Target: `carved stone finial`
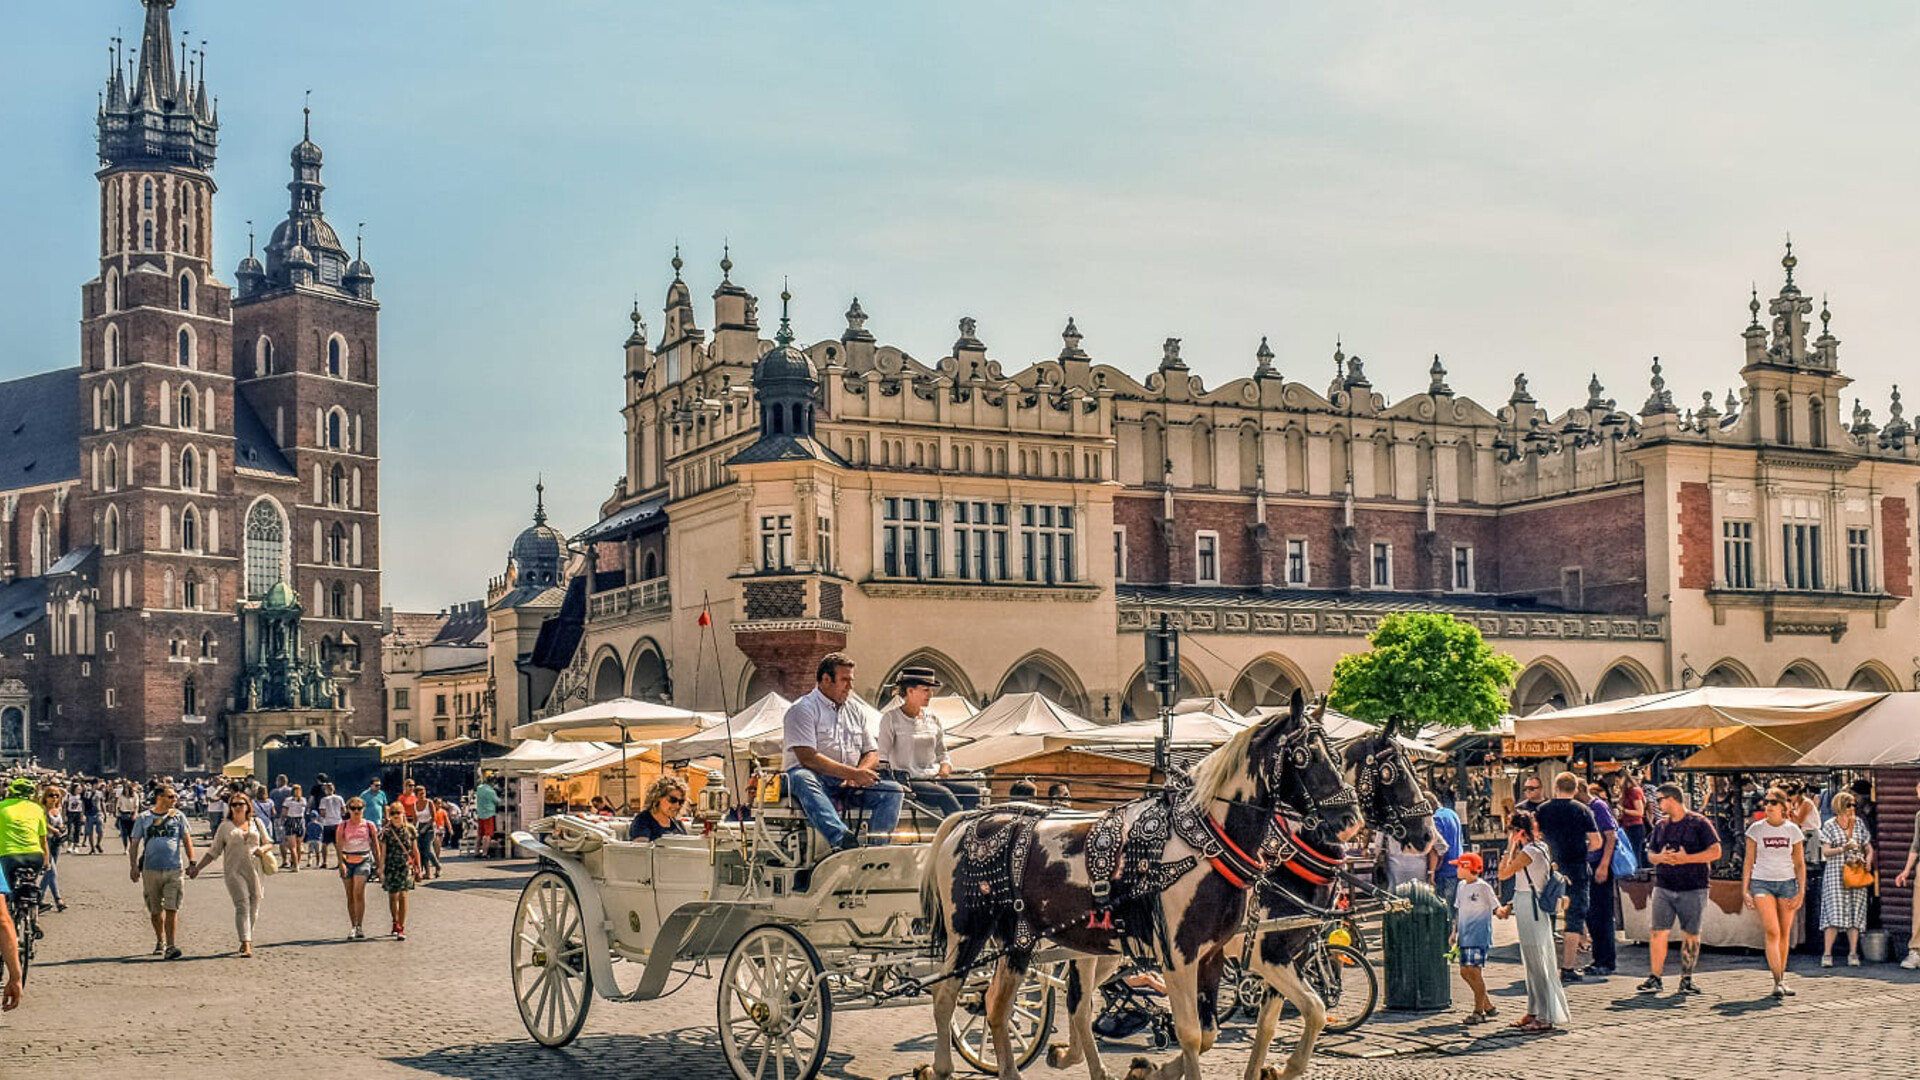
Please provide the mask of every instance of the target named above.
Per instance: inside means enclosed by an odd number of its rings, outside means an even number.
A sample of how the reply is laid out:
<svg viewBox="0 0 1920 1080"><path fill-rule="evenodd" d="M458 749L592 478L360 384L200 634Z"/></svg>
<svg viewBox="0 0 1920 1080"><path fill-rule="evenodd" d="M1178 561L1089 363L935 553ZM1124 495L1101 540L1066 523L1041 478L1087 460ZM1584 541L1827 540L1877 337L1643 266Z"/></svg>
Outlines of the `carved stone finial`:
<svg viewBox="0 0 1920 1080"><path fill-rule="evenodd" d="M734 265L730 257L730 243L723 243L723 257L719 265L723 272L723 284L730 284L730 272Z"/></svg>
<svg viewBox="0 0 1920 1080"><path fill-rule="evenodd" d="M1672 393L1666 389L1666 381L1663 376L1658 356L1653 359L1650 383L1652 391L1641 411L1641 416L1653 416L1677 413Z"/></svg>
<svg viewBox="0 0 1920 1080"><path fill-rule="evenodd" d="M676 282L681 280L681 271L684 265L680 252L679 246L677 243L674 248L674 254L670 261L670 265L674 272Z"/></svg>
<svg viewBox="0 0 1920 1080"><path fill-rule="evenodd" d="M1061 334L1063 345L1060 355L1061 359L1081 359L1086 357L1086 353L1080 348L1083 337L1073 318L1070 314Z"/></svg>
<svg viewBox="0 0 1920 1080"><path fill-rule="evenodd" d="M1515 376L1513 389L1509 403L1517 405L1534 403L1535 399L1531 396L1528 387L1528 378L1523 372Z"/></svg>
<svg viewBox="0 0 1920 1080"><path fill-rule="evenodd" d="M1372 386L1364 371L1364 360L1357 354L1347 359L1347 373L1344 384L1350 389Z"/></svg>
<svg viewBox="0 0 1920 1080"><path fill-rule="evenodd" d="M1267 337L1263 335L1256 351L1256 375L1262 375L1271 374L1275 355L1269 344Z"/></svg>
<svg viewBox="0 0 1920 1080"><path fill-rule="evenodd" d="M1597 372L1593 372L1588 385L1589 396L1585 407L1589 410L1596 410L1606 408L1606 403L1603 397L1604 388L1597 376Z"/></svg>
<svg viewBox="0 0 1920 1080"><path fill-rule="evenodd" d="M1442 363L1440 356L1436 352L1429 370L1430 382L1428 393L1432 396L1451 395L1452 391L1446 380L1446 370Z"/></svg>
<svg viewBox="0 0 1920 1080"><path fill-rule="evenodd" d="M1750 287L1750 301L1749 305L1750 315L1750 329L1757 329L1761 327L1758 316L1762 306L1757 294L1757 283L1752 283Z"/></svg>
<svg viewBox="0 0 1920 1080"><path fill-rule="evenodd" d="M1187 366L1182 359L1180 353L1180 345L1181 339L1173 337L1167 337L1163 344L1163 357L1160 365L1161 369L1185 370Z"/></svg>

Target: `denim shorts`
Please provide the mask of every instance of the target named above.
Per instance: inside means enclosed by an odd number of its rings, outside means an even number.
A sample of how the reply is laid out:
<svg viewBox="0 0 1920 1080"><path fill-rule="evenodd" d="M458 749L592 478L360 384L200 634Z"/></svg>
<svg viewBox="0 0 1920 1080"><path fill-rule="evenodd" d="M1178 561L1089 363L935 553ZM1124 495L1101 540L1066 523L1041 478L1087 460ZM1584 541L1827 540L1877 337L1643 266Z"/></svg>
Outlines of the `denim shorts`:
<svg viewBox="0 0 1920 1080"><path fill-rule="evenodd" d="M374 859L370 855L356 862L348 861L343 859L341 864L347 877L372 877Z"/></svg>
<svg viewBox="0 0 1920 1080"><path fill-rule="evenodd" d="M1799 881L1793 879L1776 881L1754 879L1749 882L1749 894L1755 897L1771 896L1781 900L1793 899L1800 893Z"/></svg>
<svg viewBox="0 0 1920 1080"><path fill-rule="evenodd" d="M1460 967L1485 967L1488 956L1489 949L1482 947L1460 946L1458 960Z"/></svg>

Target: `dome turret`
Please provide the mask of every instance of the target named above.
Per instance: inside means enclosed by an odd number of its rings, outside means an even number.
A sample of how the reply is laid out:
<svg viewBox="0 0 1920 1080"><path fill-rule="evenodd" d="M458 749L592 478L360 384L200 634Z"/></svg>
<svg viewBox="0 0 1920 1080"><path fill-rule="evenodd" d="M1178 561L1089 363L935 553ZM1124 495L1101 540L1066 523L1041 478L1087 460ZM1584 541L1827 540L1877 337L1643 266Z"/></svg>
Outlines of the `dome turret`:
<svg viewBox="0 0 1920 1080"><path fill-rule="evenodd" d="M514 580L518 586L546 587L559 585L566 552L565 536L548 524L544 504L544 482L536 484L537 498L533 524L517 536L510 550L509 560L514 572Z"/></svg>

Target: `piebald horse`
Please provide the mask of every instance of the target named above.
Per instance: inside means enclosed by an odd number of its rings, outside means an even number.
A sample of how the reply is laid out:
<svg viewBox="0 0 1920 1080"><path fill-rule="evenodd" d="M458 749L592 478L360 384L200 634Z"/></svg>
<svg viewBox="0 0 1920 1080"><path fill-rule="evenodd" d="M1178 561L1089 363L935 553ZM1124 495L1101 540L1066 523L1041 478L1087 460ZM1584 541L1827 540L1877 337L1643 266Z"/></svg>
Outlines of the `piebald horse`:
<svg viewBox="0 0 1920 1080"><path fill-rule="evenodd" d="M1339 839L1324 829L1295 828L1282 819L1264 852L1269 869L1256 884L1254 906L1263 920L1282 920L1297 916L1316 917L1316 922L1296 928L1257 932L1248 965L1278 992L1268 996L1259 1012L1244 1080L1295 1080L1304 1075L1327 1017L1327 1007L1296 965L1324 928L1317 920L1329 914L1336 892L1337 870L1345 855ZM1402 842L1421 849L1435 840L1432 818L1436 805L1420 786L1404 750L1392 735L1382 732L1353 742L1344 753L1347 766L1355 771L1362 812L1373 827ZM1303 1031L1283 1069L1263 1067L1283 1002L1293 1004L1303 1019Z"/></svg>
<svg viewBox="0 0 1920 1080"><path fill-rule="evenodd" d="M1068 985L1070 1051L1056 1066L1085 1058L1091 1080L1108 1080L1092 1034L1094 990L1129 945L1153 957L1164 975L1181 1055L1149 1074L1145 1059L1136 1059L1128 1080L1200 1080L1199 1057L1213 1042L1218 985L1227 943L1241 931L1258 852L1277 810L1284 807L1336 836L1351 836L1362 823L1357 798L1318 723L1306 716L1304 698L1296 692L1287 711L1239 732L1195 766L1190 783L1127 804L1119 810L1130 834L1161 799L1174 823L1156 864L1126 867L1114 888L1120 899L1103 919L1085 856L1097 817L1084 815L1043 816L1023 822L1020 807L988 809L946 819L933 839L922 888L923 909L937 949L944 949L943 979L934 987L935 1047L934 1080L948 1080L953 1074L950 1032L963 972L978 963L990 943L1003 949L986 995L986 1016L1002 1080L1019 1078L1008 1029L1012 1001L1040 937L1079 953ZM1009 849L1012 900L962 874L963 846L970 841L987 851L997 840ZM1191 867L1149 895L1126 898L1127 886L1191 860ZM998 836L1007 829L1031 832L1024 846ZM958 903L961 888L979 889L993 901L971 894L964 905Z"/></svg>

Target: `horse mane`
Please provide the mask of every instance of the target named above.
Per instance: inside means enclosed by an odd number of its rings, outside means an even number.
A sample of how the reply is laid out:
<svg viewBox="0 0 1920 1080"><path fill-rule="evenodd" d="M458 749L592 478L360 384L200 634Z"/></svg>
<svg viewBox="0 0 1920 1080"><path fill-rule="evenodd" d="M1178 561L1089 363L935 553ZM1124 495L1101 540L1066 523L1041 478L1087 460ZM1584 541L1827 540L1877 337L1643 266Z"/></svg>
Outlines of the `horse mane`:
<svg viewBox="0 0 1920 1080"><path fill-rule="evenodd" d="M1221 795L1229 785L1248 772L1249 750L1262 724L1254 724L1237 732L1227 741L1198 762L1192 772L1193 786L1190 798L1193 806L1202 808Z"/></svg>

